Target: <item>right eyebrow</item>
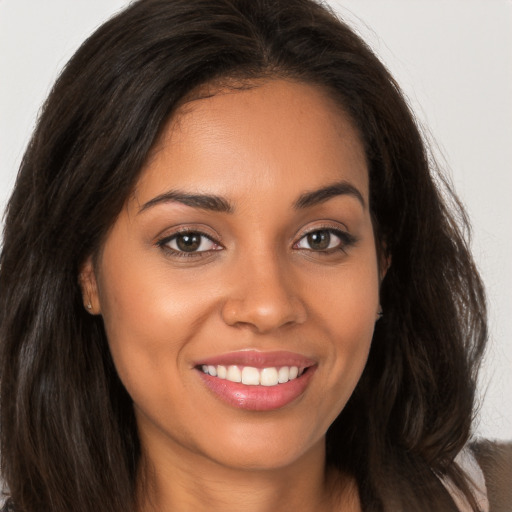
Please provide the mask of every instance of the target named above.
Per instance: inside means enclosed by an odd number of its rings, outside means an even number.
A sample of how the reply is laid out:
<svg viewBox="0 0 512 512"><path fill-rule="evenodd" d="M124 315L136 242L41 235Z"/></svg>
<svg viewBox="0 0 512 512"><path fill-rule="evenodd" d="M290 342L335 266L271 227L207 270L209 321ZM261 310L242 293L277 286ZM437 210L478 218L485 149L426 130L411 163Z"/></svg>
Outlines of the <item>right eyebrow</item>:
<svg viewBox="0 0 512 512"><path fill-rule="evenodd" d="M327 201L334 197L342 195L347 195L357 199L364 209L366 206L365 201L361 192L353 185L346 181L342 181L337 183L336 183L302 194L295 203L295 209L301 209L308 208Z"/></svg>
<svg viewBox="0 0 512 512"><path fill-rule="evenodd" d="M233 213L234 209L232 205L225 198L214 195L189 193L171 190L155 197L142 205L137 214L139 214L159 204L171 203L176 202L192 207L210 211L228 213Z"/></svg>

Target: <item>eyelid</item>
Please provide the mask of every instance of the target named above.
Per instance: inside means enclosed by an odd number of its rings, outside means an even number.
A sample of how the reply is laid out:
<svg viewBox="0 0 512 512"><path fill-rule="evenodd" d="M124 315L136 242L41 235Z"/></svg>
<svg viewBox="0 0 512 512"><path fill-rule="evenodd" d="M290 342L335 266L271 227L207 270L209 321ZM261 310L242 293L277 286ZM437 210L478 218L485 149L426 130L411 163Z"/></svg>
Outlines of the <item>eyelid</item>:
<svg viewBox="0 0 512 512"><path fill-rule="evenodd" d="M322 221L318 221L314 223L309 223L304 227L300 229L295 237L297 241L308 235L317 231L321 231L323 230L343 233L350 234L348 227L343 224L339 222L333 221L326 220Z"/></svg>
<svg viewBox="0 0 512 512"><path fill-rule="evenodd" d="M204 231L206 231L204 227L197 227L186 225L188 226L180 226L170 233L157 238L155 245L172 256L183 257L203 257L220 250L224 249L224 247L220 241L220 237L215 237ZM172 248L168 244L179 236L185 234L196 234L207 239L217 246L211 249L200 251L193 251L187 252Z"/></svg>
<svg viewBox="0 0 512 512"><path fill-rule="evenodd" d="M342 225L339 223L331 223L327 222L313 226L312 226L301 231L293 244L293 247L299 250L303 250L318 253L330 253L339 250L343 251L353 245L358 241L357 237L350 233L346 226ZM340 246L322 251L297 247L297 244L309 235L319 231L327 231L335 235L341 240Z"/></svg>
<svg viewBox="0 0 512 512"><path fill-rule="evenodd" d="M155 238L155 243L157 244L163 240L167 239L167 240L177 236L177 235L189 233L196 233L202 235L220 245L221 245L221 236L216 232L210 228L206 225L202 224L179 224L181 225L174 226L161 231Z"/></svg>

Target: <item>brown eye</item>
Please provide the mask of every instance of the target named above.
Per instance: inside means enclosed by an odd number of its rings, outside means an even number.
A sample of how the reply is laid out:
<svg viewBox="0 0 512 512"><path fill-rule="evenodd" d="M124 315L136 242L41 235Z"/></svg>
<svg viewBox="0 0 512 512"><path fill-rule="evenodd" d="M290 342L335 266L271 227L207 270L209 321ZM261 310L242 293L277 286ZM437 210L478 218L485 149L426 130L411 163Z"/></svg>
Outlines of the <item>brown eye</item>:
<svg viewBox="0 0 512 512"><path fill-rule="evenodd" d="M198 232L189 231L175 234L162 240L159 244L161 247L166 248L175 253L182 254L207 253L205 252L220 250L221 246L215 242L205 234Z"/></svg>
<svg viewBox="0 0 512 512"><path fill-rule="evenodd" d="M298 249L322 253L330 253L339 249L344 250L354 244L356 240L350 233L336 229L317 229L302 236L298 242L294 245L294 249Z"/></svg>
<svg viewBox="0 0 512 512"><path fill-rule="evenodd" d="M202 236L198 233L187 233L183 234L176 235L176 245L178 250L186 252L192 252L197 251L201 244L202 240Z"/></svg>
<svg viewBox="0 0 512 512"><path fill-rule="evenodd" d="M330 248L331 238L331 233L326 230L317 231L307 234L307 242L310 249L315 250L325 250Z"/></svg>

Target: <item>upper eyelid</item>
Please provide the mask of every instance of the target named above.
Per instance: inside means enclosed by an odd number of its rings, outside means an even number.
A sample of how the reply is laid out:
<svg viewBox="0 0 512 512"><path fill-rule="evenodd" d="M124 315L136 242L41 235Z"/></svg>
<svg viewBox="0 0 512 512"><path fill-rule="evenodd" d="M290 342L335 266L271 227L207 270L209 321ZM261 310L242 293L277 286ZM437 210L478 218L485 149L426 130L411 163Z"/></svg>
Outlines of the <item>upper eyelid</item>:
<svg viewBox="0 0 512 512"><path fill-rule="evenodd" d="M219 245L222 245L221 237L217 234L212 234L208 232L203 228L195 228L188 226L180 226L168 234L158 235L155 239L157 244L165 243L171 240L181 234L194 233L198 234L207 238L211 241Z"/></svg>
<svg viewBox="0 0 512 512"><path fill-rule="evenodd" d="M176 239L176 237L182 234L186 234L188 232L179 232L164 238L160 239L157 244L162 247L167 246L171 242ZM204 233L190 231L189 233L195 233L205 238L216 246L221 248L225 247L218 241ZM204 252L208 252L208 250L203 251L191 251L190 254ZM183 252L176 249L169 247L169 249L178 252Z"/></svg>
<svg viewBox="0 0 512 512"><path fill-rule="evenodd" d="M222 244L207 234L196 230L188 230L184 229L173 233L167 236L162 237L156 240L156 246L162 251L166 253L168 257L179 258L177 257L197 258L204 258L211 254L220 250L224 250L225 248ZM187 233L195 233L205 238L215 245L215 248L197 251L185 251L169 246L180 234L185 234Z"/></svg>
<svg viewBox="0 0 512 512"><path fill-rule="evenodd" d="M311 233L324 230L346 234L352 236L347 226L341 223L334 221L330 222L325 220L324 223L305 228L301 228L295 236L295 240L299 240Z"/></svg>
<svg viewBox="0 0 512 512"><path fill-rule="evenodd" d="M313 233L319 232L322 231L327 231L336 234L336 233L349 235L349 232L340 228L326 227L319 227L321 228L317 228L309 230L305 232L301 235L299 236L299 240Z"/></svg>
<svg viewBox="0 0 512 512"><path fill-rule="evenodd" d="M355 244L359 241L358 237L357 237L348 231L350 230L341 228L339 225L335 227L331 225L325 225L321 226L316 226L313 228L303 231L301 235L297 237L293 243L293 247L297 246L301 241L310 234L320 231L328 231L332 233L340 239L341 243L340 245L347 248ZM320 253L321 251L315 251Z"/></svg>
<svg viewBox="0 0 512 512"><path fill-rule="evenodd" d="M305 238L311 234L318 232L325 231L329 232L334 235L343 240L349 238L347 239L352 239L356 238L347 231L337 228L318 228L306 232L299 236L294 243L295 245Z"/></svg>

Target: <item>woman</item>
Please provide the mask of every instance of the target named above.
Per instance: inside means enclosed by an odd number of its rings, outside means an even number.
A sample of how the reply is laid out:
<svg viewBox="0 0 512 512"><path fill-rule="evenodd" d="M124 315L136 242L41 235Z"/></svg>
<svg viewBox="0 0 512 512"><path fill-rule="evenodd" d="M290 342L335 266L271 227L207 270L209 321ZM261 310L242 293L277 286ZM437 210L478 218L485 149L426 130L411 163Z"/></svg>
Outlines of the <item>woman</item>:
<svg viewBox="0 0 512 512"><path fill-rule="evenodd" d="M480 510L486 506L482 488L455 461L470 437L476 377L486 339L484 292L463 236L466 217L447 185L438 190L420 134L395 82L363 42L326 10L309 0L149 0L139 1L100 28L75 55L54 87L23 161L7 213L0 270L2 471L14 511L279 510Z"/></svg>

